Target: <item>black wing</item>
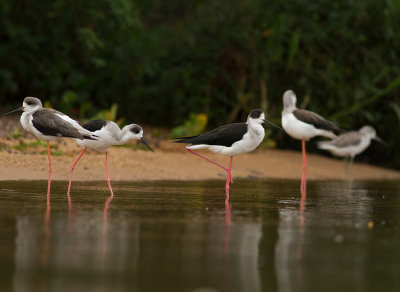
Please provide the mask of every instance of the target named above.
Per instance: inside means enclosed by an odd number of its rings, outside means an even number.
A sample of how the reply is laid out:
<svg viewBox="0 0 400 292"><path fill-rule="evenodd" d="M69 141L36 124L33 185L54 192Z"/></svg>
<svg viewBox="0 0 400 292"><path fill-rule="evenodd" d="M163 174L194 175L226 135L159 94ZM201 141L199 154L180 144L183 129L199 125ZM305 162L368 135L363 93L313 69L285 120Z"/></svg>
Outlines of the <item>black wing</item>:
<svg viewBox="0 0 400 292"><path fill-rule="evenodd" d="M233 123L235 124L230 124L222 126L208 132L203 133L197 136L190 137L178 138L176 139L182 139L177 141L173 141L176 143L185 143L197 145L200 144L213 145L217 145L229 147L234 143L242 139L245 134L246 134L247 130L247 123Z"/></svg>
<svg viewBox="0 0 400 292"><path fill-rule="evenodd" d="M32 122L34 127L43 134L50 136L67 137L82 139L86 137L77 131L79 130L57 115L62 113L51 109L47 109L43 108L38 110L33 113L33 118Z"/></svg>
<svg viewBox="0 0 400 292"><path fill-rule="evenodd" d="M343 130L339 128L332 122L325 119L319 115L313 112L301 109L297 109L292 112L297 119L306 123L314 125L315 128L320 129L332 131L337 131L342 132Z"/></svg>
<svg viewBox="0 0 400 292"><path fill-rule="evenodd" d="M82 125L82 127L89 131L93 132L96 131L101 130L105 125L106 127L107 121L99 119L95 120L93 120L89 122Z"/></svg>

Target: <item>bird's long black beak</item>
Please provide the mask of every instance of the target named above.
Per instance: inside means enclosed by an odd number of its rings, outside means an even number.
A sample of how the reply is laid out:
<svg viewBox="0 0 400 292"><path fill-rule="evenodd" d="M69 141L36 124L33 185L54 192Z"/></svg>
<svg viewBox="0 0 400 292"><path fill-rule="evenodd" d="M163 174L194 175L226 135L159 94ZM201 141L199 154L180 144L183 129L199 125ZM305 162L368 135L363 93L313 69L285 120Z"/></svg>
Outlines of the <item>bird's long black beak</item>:
<svg viewBox="0 0 400 292"><path fill-rule="evenodd" d="M386 142L379 137L378 136L374 136L376 137L372 138L381 144L387 147L388 145Z"/></svg>
<svg viewBox="0 0 400 292"><path fill-rule="evenodd" d="M141 136L140 141L144 144L153 152L154 152L152 148L151 148L146 140L142 137Z"/></svg>
<svg viewBox="0 0 400 292"><path fill-rule="evenodd" d="M1 116L5 116L18 111L22 111L23 109L23 107L20 107L7 113L1 115Z"/></svg>
<svg viewBox="0 0 400 292"><path fill-rule="evenodd" d="M282 128L265 119L262 121L265 121L263 122L271 125L282 130L284 130Z"/></svg>

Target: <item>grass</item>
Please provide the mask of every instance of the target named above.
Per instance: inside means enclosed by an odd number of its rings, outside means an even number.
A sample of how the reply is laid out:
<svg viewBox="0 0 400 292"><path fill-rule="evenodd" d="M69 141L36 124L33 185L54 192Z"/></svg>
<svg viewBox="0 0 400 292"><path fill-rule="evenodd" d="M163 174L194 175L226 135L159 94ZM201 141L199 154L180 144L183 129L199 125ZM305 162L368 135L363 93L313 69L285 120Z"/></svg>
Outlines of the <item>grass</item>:
<svg viewBox="0 0 400 292"><path fill-rule="evenodd" d="M46 142L41 140L37 140L32 142L26 142L24 137L17 127L14 127L13 132L9 134L10 137L19 141L19 144L14 146L10 146L11 149L19 150L21 150L19 151L28 149L26 148L47 147L47 143ZM58 145L50 145L51 153L51 155L58 156L64 155L63 154L63 152L58 150ZM48 150L39 152L42 155L47 155L47 151Z"/></svg>

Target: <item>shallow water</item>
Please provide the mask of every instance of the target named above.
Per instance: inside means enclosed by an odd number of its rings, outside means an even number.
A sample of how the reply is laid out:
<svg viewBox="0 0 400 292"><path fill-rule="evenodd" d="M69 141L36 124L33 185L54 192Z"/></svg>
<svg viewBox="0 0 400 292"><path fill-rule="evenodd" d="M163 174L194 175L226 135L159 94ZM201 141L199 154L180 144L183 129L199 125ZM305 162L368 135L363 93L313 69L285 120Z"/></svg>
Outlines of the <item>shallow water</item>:
<svg viewBox="0 0 400 292"><path fill-rule="evenodd" d="M309 182L306 201L300 202L299 181L275 180L271 181L237 180L231 187L230 205L225 205L224 181L176 182L113 183L115 197L111 200L105 182L73 182L70 205L66 195L67 182L53 182L50 209L46 204L46 181L21 182L0 182L0 291L242 291L400 291L400 182Z"/></svg>

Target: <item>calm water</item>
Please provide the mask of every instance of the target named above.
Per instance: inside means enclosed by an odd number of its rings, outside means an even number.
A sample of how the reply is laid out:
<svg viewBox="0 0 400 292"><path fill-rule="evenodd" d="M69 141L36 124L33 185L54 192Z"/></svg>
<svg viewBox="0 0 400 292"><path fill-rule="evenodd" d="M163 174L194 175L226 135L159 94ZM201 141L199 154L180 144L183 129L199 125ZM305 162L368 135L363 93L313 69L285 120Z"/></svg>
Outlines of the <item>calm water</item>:
<svg viewBox="0 0 400 292"><path fill-rule="evenodd" d="M73 183L70 206L66 194L67 182L53 182L50 209L46 207L46 181L22 182L0 182L0 291L242 291L400 291L400 182L309 182L306 202L300 203L299 181L266 181L236 180L231 187L230 206L224 203L224 181L119 183L112 184L116 197L110 200L106 182Z"/></svg>

